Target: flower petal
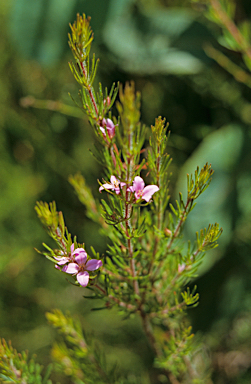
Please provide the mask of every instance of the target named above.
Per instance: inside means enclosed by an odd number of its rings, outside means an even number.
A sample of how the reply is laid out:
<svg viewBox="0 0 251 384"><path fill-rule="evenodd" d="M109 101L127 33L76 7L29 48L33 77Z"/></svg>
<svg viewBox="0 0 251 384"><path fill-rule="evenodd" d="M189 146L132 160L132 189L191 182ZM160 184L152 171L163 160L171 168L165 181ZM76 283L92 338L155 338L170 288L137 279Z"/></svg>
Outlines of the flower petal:
<svg viewBox="0 0 251 384"><path fill-rule="evenodd" d="M70 248L71 252L71 255L74 251L74 243L73 243Z"/></svg>
<svg viewBox="0 0 251 384"><path fill-rule="evenodd" d="M134 179L133 184L133 191L136 191L134 192L140 191L144 189L145 184L142 178L138 176L137 175Z"/></svg>
<svg viewBox="0 0 251 384"><path fill-rule="evenodd" d="M69 263L69 264L64 266L62 269L62 271L70 274L74 274L78 273L79 269L79 266L75 263Z"/></svg>
<svg viewBox="0 0 251 384"><path fill-rule="evenodd" d="M108 184L102 184L104 185L100 186L99 191L100 192L104 189L114 189L114 185Z"/></svg>
<svg viewBox="0 0 251 384"><path fill-rule="evenodd" d="M106 126L108 134L108 135L110 138L111 140L114 137L115 133L115 126L112 120L108 118L107 120L106 118ZM104 122L105 119L104 118L102 122L103 124L104 125L105 125Z"/></svg>
<svg viewBox="0 0 251 384"><path fill-rule="evenodd" d="M82 253L85 253L86 255L86 250L85 252L84 248L76 248L73 253L73 255L77 256Z"/></svg>
<svg viewBox="0 0 251 384"><path fill-rule="evenodd" d="M112 120L108 118L106 119L106 123L107 129L109 127L110 128L114 128L114 124ZM105 120L104 118L103 120Z"/></svg>
<svg viewBox="0 0 251 384"><path fill-rule="evenodd" d="M81 286L86 287L88 284L89 280L89 276L88 272L84 271L85 272L79 272L77 275L77 280Z"/></svg>
<svg viewBox="0 0 251 384"><path fill-rule="evenodd" d="M111 140L115 134L115 126L112 120L108 118L108 119L103 118L102 122L102 126L99 126L100 129L104 136L106 136L106 130L107 130L108 135L110 138ZM106 129L105 128L106 126Z"/></svg>
<svg viewBox="0 0 251 384"><path fill-rule="evenodd" d="M85 265L87 258L87 254L85 250L84 250L81 252L76 256L75 257L75 262L80 265Z"/></svg>
<svg viewBox="0 0 251 384"><path fill-rule="evenodd" d="M116 193L116 194L120 194L120 189L118 188L114 188L114 189Z"/></svg>
<svg viewBox="0 0 251 384"><path fill-rule="evenodd" d="M103 127L99 126L100 129L103 134L105 135L106 133L105 129Z"/></svg>
<svg viewBox="0 0 251 384"><path fill-rule="evenodd" d="M58 261L57 264L59 265L63 265L70 261L68 257L54 256L54 258Z"/></svg>
<svg viewBox="0 0 251 384"><path fill-rule="evenodd" d="M119 184L119 180L117 180L117 179L113 174L110 179L111 183L113 186Z"/></svg>
<svg viewBox="0 0 251 384"><path fill-rule="evenodd" d="M86 263L86 265L85 269L91 271L93 271L99 268L103 265L101 260L92 259L90 260Z"/></svg>
<svg viewBox="0 0 251 384"><path fill-rule="evenodd" d="M151 198L153 194L159 190L159 187L155 185L148 185L148 186L144 188L142 195L142 199L143 199L148 202Z"/></svg>

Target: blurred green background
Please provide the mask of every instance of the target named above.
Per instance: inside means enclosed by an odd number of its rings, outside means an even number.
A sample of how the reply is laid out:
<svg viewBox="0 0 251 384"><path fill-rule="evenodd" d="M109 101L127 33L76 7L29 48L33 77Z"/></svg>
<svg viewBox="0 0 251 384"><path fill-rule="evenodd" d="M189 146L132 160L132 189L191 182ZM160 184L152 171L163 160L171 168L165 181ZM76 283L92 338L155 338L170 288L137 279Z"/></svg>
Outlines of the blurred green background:
<svg viewBox="0 0 251 384"><path fill-rule="evenodd" d="M19 350L27 349L32 353L36 353L40 362L46 364L50 361L49 352L56 335L46 321L44 312L57 308L79 315L86 329L92 331L103 341L111 360L118 358L124 370L143 371L153 359L136 319L124 322L115 311L92 313L93 304L82 298L83 291L67 283L63 275L56 272L49 262L34 251L34 247L40 249L43 241L51 244L37 218L34 209L36 200L56 201L58 209L63 211L69 231L78 237L78 241L86 243L87 250L92 244L98 252L105 252L105 239L99 236L98 228L85 217L85 209L79 202L68 182L69 175L81 171L98 198L98 178L102 178L102 171L89 152L93 137L86 118L70 99L68 92L77 99L78 86L70 72L68 65L71 55L67 42L68 24L74 21L77 13L85 13L92 17L91 25L95 33L93 49L101 60L97 80L110 87L112 82L134 80L138 91L142 91L142 120L149 127L160 114L170 122L170 153L173 160L171 167L172 177L170 186L173 200L177 198L178 191L185 189L186 175L209 161L215 171L211 185L202 197L187 223L185 236L195 240L195 231L217 221L224 230L219 247L207 255L196 284L200 293L200 305L189 313L195 331L208 348L207 355L211 363L213 383L251 383L251 246L251 96L250 87L237 81L205 53L206 44L210 43L243 68L241 55L221 47L217 41L221 30L203 17L203 8L193 6L187 0L11 0L0 4L1 35L0 40L0 247L0 336L12 340L13 346ZM236 17L251 19L251 4L249 0L238 0ZM61 383L68 383L67 379L60 378Z"/></svg>

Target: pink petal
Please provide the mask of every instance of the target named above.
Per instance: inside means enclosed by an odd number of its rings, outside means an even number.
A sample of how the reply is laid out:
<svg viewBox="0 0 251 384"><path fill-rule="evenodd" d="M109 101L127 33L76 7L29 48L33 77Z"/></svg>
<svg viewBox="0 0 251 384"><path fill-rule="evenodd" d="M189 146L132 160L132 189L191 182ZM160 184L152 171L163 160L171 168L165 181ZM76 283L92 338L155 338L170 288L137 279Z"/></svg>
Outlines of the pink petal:
<svg viewBox="0 0 251 384"><path fill-rule="evenodd" d="M54 258L59 262L56 264L60 265L63 265L67 263L69 260L69 258L67 257L60 257L60 256L58 257L54 256Z"/></svg>
<svg viewBox="0 0 251 384"><path fill-rule="evenodd" d="M79 270L79 266L75 263L68 263L70 264L66 265L62 268L62 271L70 274L74 274L78 272Z"/></svg>
<svg viewBox="0 0 251 384"><path fill-rule="evenodd" d="M77 256L80 254L84 253L85 254L86 254L86 250L85 252L84 248L78 248L76 249L75 249L73 253L72 254L72 255Z"/></svg>
<svg viewBox="0 0 251 384"><path fill-rule="evenodd" d="M133 191L138 192L138 191L142 191L144 188L145 184L142 178L138 176L136 176L133 182Z"/></svg>
<svg viewBox="0 0 251 384"><path fill-rule="evenodd" d="M108 133L109 137L112 138L115 134L115 126L112 120L108 118L106 121L106 126ZM105 120L104 118L103 120ZM102 122L103 124L103 121Z"/></svg>
<svg viewBox="0 0 251 384"><path fill-rule="evenodd" d="M107 122L105 118L103 118L102 123L103 126L107 125Z"/></svg>
<svg viewBox="0 0 251 384"><path fill-rule="evenodd" d="M75 258L76 263L80 265L85 265L87 258L87 254L84 250L84 252L79 253Z"/></svg>
<svg viewBox="0 0 251 384"><path fill-rule="evenodd" d="M70 248L72 254L74 251L74 243L73 243Z"/></svg>
<svg viewBox="0 0 251 384"><path fill-rule="evenodd" d="M113 174L110 179L112 185L114 186L115 183L119 182Z"/></svg>
<svg viewBox="0 0 251 384"><path fill-rule="evenodd" d="M148 186L144 188L142 196L142 200L143 199L148 202L151 198L153 194L159 190L159 187L155 185L148 185Z"/></svg>
<svg viewBox="0 0 251 384"><path fill-rule="evenodd" d="M103 134L105 135L106 132L104 128L100 126L99 127L100 129Z"/></svg>
<svg viewBox="0 0 251 384"><path fill-rule="evenodd" d="M86 287L88 284L89 280L89 276L88 272L84 271L85 272L79 272L77 275L77 279L80 285L84 287Z"/></svg>
<svg viewBox="0 0 251 384"><path fill-rule="evenodd" d="M92 259L90 260L86 263L86 265L85 269L91 271L93 271L99 268L103 265L101 260Z"/></svg>
<svg viewBox="0 0 251 384"><path fill-rule="evenodd" d="M99 191L100 192L104 189L114 189L114 185L108 184L102 184L104 185L100 186Z"/></svg>
<svg viewBox="0 0 251 384"><path fill-rule="evenodd" d="M114 128L114 124L112 120L108 118L106 120L106 124L107 128L111 128L109 129ZM103 120L105 120L104 118Z"/></svg>
<svg viewBox="0 0 251 384"><path fill-rule="evenodd" d="M137 200L142 198L142 191L138 191L140 192L135 192L135 196L136 200Z"/></svg>
<svg viewBox="0 0 251 384"><path fill-rule="evenodd" d="M115 134L115 126L114 128L108 129L108 135L111 140L114 136Z"/></svg>

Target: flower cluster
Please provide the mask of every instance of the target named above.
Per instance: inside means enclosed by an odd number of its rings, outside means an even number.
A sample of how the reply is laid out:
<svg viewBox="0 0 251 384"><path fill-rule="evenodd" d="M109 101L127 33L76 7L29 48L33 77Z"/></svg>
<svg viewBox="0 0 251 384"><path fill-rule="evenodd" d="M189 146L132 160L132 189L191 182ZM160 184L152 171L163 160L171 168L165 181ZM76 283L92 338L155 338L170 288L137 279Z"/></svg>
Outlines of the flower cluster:
<svg viewBox="0 0 251 384"><path fill-rule="evenodd" d="M86 251L82 248L78 248L74 250L74 243L71 246L71 253L69 257L63 256L54 257L57 261L56 268L60 269L60 266L64 265L62 271L72 275L76 275L77 280L81 286L86 287L89 281L89 273L86 271L94 271L102 266L102 261L95 259L89 259L87 262L87 255Z"/></svg>
<svg viewBox="0 0 251 384"><path fill-rule="evenodd" d="M156 185L149 185L145 187L145 185L144 181L141 177L137 176L136 176L133 181L133 185L128 188L127 190L134 193L136 201L137 200L144 199L148 203L151 199L153 194L159 190L159 187ZM106 183L102 185L99 189L100 193L103 189L107 189L114 190L118 195L120 192L120 188L121 188L127 184L123 182L120 182L113 174L110 179L110 183Z"/></svg>

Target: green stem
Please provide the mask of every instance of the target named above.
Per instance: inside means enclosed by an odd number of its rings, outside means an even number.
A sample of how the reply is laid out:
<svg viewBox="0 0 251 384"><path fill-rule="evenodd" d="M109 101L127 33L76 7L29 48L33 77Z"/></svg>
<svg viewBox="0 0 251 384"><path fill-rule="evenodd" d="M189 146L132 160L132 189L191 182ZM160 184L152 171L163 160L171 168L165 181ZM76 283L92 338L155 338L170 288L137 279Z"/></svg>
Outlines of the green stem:
<svg viewBox="0 0 251 384"><path fill-rule="evenodd" d="M125 223L127 240L127 244L129 256L131 273L132 277L136 278L135 261L133 257L133 247L131 239L129 230L130 228L130 216L132 207L129 203L129 199L131 192L129 191L128 190L132 175L132 157L131 153L132 145L132 134L133 133L129 132L128 139L128 146L127 167L127 178L126 176L127 182L126 188L125 217ZM133 281L133 286L135 294L139 296L139 287L138 282L135 278Z"/></svg>
<svg viewBox="0 0 251 384"><path fill-rule="evenodd" d="M160 170L161 161L160 160L160 144L158 144L157 149L157 155L156 170L157 182L157 186L161 189ZM161 202L161 200L158 196L157 211L157 227L159 231L161 230L162 222ZM150 275L152 270L155 257L158 249L159 239L158 233L155 238L153 253L151 262L149 268L149 273Z"/></svg>
<svg viewBox="0 0 251 384"><path fill-rule="evenodd" d="M251 60L251 48L249 44L235 24L230 18L226 12L222 7L222 6L218 0L210 0L213 9L216 13L217 15L220 19L222 23L235 40L236 42L239 46L242 53L245 53Z"/></svg>

